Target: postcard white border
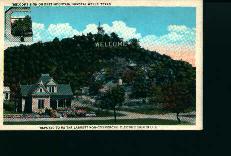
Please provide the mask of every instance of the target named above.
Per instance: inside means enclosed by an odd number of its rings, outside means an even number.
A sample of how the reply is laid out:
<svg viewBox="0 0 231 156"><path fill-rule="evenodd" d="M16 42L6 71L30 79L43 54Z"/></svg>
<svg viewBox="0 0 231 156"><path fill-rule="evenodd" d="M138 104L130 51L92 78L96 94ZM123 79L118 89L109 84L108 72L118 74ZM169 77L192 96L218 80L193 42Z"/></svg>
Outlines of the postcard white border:
<svg viewBox="0 0 231 156"><path fill-rule="evenodd" d="M111 6L138 6L169 7L196 7L196 52L195 56L196 64L196 124L194 125L132 125L3 125L3 96L4 62L4 18L0 18L0 24L1 22L0 31L0 52L1 50L0 59L0 106L0 130L41 130L41 127L48 127L42 130L202 130L203 128L203 1L201 0L4 0L0 2L0 17L4 17L4 6L10 6L14 3L74 3L86 3L90 2L95 3L111 3Z"/></svg>

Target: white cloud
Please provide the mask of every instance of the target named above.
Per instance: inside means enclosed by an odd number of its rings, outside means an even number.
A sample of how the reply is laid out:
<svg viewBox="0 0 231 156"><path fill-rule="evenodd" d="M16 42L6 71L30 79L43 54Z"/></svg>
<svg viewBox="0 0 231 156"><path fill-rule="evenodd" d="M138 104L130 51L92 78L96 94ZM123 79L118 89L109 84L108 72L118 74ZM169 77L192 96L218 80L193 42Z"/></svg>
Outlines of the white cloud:
<svg viewBox="0 0 231 156"><path fill-rule="evenodd" d="M73 28L69 23L51 24L49 25L47 29L46 29L44 24L33 22L32 24L33 34L33 38L34 42L41 41L48 41L52 40L56 37L58 37L60 39L69 37L73 37L75 35L80 35L80 32Z"/></svg>
<svg viewBox="0 0 231 156"><path fill-rule="evenodd" d="M175 59L182 59L189 62L194 65L195 63L195 37L196 35L195 28L190 28L184 25L170 25L167 27L168 33L165 34L160 36L152 35L154 34L145 36L140 39L140 43L143 48L151 50L160 52L160 53L169 55L170 56Z"/></svg>
<svg viewBox="0 0 231 156"><path fill-rule="evenodd" d="M179 33L184 32L188 29L185 25L169 25L168 27L168 31L173 32L181 32Z"/></svg>
<svg viewBox="0 0 231 156"><path fill-rule="evenodd" d="M127 26L125 22L121 21L113 21L111 26L107 24L103 24L101 25L103 28L105 32L105 33L110 34L113 32L115 32L120 37L124 39L124 40L128 40L133 38L137 38L137 39L141 38L141 34L137 32L136 28L131 27ZM88 24L84 30L83 31L84 34L86 34L90 32L94 34L98 33L97 32L97 29L98 25L94 24Z"/></svg>
<svg viewBox="0 0 231 156"><path fill-rule="evenodd" d="M178 53L182 54L188 51L190 55L194 56L195 49L195 45L196 29L194 28L190 28L184 25L170 25L166 28L167 32L166 34L158 36L154 34L150 34L143 37L140 33L138 33L136 28L128 26L125 22L117 20L118 21L113 21L111 25L107 24L103 24L101 25L106 33L110 35L113 31L126 41L133 38L139 39L141 46L146 49L159 51L168 55L173 55L172 52L174 52L174 56L181 58L184 58L180 55L175 55ZM74 35L78 35L90 33L96 34L98 25L93 23L89 24L81 31L74 28L68 23L49 24L46 28L44 24L40 23L32 22L33 32L33 42L41 41L45 42L46 41L50 41L57 37L60 39L68 37L73 37Z"/></svg>
<svg viewBox="0 0 231 156"><path fill-rule="evenodd" d="M168 33L160 36L150 35L144 36L144 37L140 39L140 43L143 47L148 49L152 49L157 46L174 45L185 46L194 47L195 45L195 28L191 28L187 27L184 25L169 25L167 29L168 31Z"/></svg>
<svg viewBox="0 0 231 156"><path fill-rule="evenodd" d="M43 39L45 34L46 34L45 25L40 23L33 22L32 24L33 36L33 40L35 41L39 41Z"/></svg>
<svg viewBox="0 0 231 156"><path fill-rule="evenodd" d="M184 25L170 25L166 28L168 32L169 33L159 36L158 36L154 34L147 35L142 37L140 33L138 33L136 28L131 27L127 25L126 24L125 22L116 20L118 21L112 21L112 25L106 24L102 24L102 26L105 31L105 33L110 34L114 31L120 37L124 39L124 40L128 40L132 38L136 38L140 40L140 42L141 46L147 49L152 49L158 46L173 45L182 45L190 47L194 47L195 45L195 28L190 28ZM98 25L94 24L95 23L86 25L85 29L81 31L74 29L69 23L65 23L51 24L46 28L44 24L40 23L33 22L32 24L33 30L33 36L34 42L41 41L48 41L53 40L53 38L57 37L60 39L73 36L76 35L86 34L92 32L90 33L96 34Z"/></svg>
<svg viewBox="0 0 231 156"><path fill-rule="evenodd" d="M38 41L42 40L43 41L47 41L51 40L56 37L57 37L60 39L68 37L71 37L75 35L86 34L91 32L92 34L96 34L98 25L94 24L88 24L83 31L80 31L75 29L68 23L50 24L47 29L45 28L44 24L38 23L33 23L34 40L35 42ZM128 40L134 38L140 39L142 37L140 33L137 32L136 28L131 27L126 25L126 23L122 21L113 21L111 26L107 24L102 24L103 30L104 28L105 33L110 34L113 32L117 33L119 37L123 38L124 40Z"/></svg>
<svg viewBox="0 0 231 156"><path fill-rule="evenodd" d="M159 38L157 36L153 35L148 35L140 39L140 42L143 47L148 47L153 45L153 41L154 42Z"/></svg>
<svg viewBox="0 0 231 156"><path fill-rule="evenodd" d="M48 28L48 32L51 36L60 38L73 37L74 35L78 35L80 34L79 31L78 31L72 27L69 23L62 23L58 24L50 24Z"/></svg>
<svg viewBox="0 0 231 156"><path fill-rule="evenodd" d="M44 24L33 22L32 25L33 30L36 29L44 29L45 28Z"/></svg>
<svg viewBox="0 0 231 156"><path fill-rule="evenodd" d="M109 34L113 32L115 32L120 37L124 39L124 40L128 40L133 38L137 38L137 39L141 38L141 34L137 32L136 28L131 27L127 26L125 22L121 21L113 21L112 24L112 26L106 25L108 24L103 24L102 27L104 28L105 32Z"/></svg>
<svg viewBox="0 0 231 156"><path fill-rule="evenodd" d="M92 32L90 33L95 34L97 33L97 27L99 27L95 24L88 24L84 30L83 31L84 35L85 34Z"/></svg>

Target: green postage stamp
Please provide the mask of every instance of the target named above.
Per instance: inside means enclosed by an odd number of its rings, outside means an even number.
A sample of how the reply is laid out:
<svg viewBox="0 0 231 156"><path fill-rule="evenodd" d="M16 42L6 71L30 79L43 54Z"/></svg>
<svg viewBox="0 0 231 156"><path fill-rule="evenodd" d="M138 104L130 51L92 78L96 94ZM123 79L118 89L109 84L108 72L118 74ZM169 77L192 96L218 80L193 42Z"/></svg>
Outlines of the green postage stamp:
<svg viewBox="0 0 231 156"><path fill-rule="evenodd" d="M202 75L203 71L202 60L203 53L202 48L202 0L86 0L39 0L2 0L0 4L0 102L0 130L203 130L203 109L202 105L203 98Z"/></svg>

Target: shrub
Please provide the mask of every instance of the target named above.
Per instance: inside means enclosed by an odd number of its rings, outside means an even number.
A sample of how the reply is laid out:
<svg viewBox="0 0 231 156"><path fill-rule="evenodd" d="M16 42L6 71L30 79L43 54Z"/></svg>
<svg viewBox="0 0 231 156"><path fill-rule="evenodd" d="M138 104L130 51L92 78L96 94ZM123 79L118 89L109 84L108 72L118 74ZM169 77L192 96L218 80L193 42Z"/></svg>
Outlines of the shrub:
<svg viewBox="0 0 231 156"><path fill-rule="evenodd" d="M53 118L56 118L57 116L57 111L55 110L51 110L50 113L52 115L49 115Z"/></svg>
<svg viewBox="0 0 231 156"><path fill-rule="evenodd" d="M68 111L66 115L68 116L66 117L76 117L76 115L74 111L70 111L69 112Z"/></svg>
<svg viewBox="0 0 231 156"><path fill-rule="evenodd" d="M4 101L4 106L3 106L5 111L7 111L14 112L15 110L15 106L14 102L8 101Z"/></svg>
<svg viewBox="0 0 231 156"><path fill-rule="evenodd" d="M51 109L46 108L45 111L45 115L47 115L51 116Z"/></svg>
<svg viewBox="0 0 231 156"><path fill-rule="evenodd" d="M43 115L45 113L44 109L38 109L37 113L40 115Z"/></svg>

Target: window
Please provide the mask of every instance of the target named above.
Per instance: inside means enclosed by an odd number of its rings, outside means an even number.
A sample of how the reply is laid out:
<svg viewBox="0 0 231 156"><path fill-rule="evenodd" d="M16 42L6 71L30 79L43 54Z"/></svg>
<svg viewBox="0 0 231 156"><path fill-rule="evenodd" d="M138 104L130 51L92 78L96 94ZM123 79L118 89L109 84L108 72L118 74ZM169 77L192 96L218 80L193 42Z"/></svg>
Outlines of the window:
<svg viewBox="0 0 231 156"><path fill-rule="evenodd" d="M43 92L43 90L44 89L40 88L40 92Z"/></svg>
<svg viewBox="0 0 231 156"><path fill-rule="evenodd" d="M43 99L39 99L38 102L38 109L40 109L44 108L44 100Z"/></svg>
<svg viewBox="0 0 231 156"><path fill-rule="evenodd" d="M55 92L55 86L50 86L49 88L49 92Z"/></svg>
<svg viewBox="0 0 231 156"><path fill-rule="evenodd" d="M5 99L8 100L9 96L9 94L7 93L5 93Z"/></svg>

